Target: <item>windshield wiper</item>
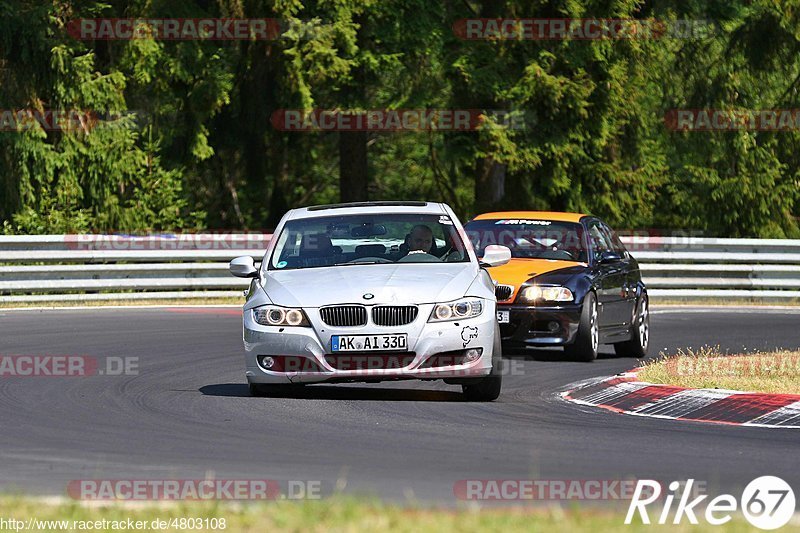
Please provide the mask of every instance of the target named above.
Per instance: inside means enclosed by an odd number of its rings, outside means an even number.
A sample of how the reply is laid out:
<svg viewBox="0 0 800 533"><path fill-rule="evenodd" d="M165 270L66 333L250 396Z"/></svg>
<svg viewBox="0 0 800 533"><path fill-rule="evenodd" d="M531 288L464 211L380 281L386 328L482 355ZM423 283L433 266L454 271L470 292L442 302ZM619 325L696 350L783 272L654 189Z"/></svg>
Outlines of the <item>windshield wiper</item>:
<svg viewBox="0 0 800 533"><path fill-rule="evenodd" d="M522 256L513 256L512 254L512 258L519 259L535 259L546 260L561 261L576 262L580 262L576 259L566 259L560 258L544 257Z"/></svg>
<svg viewBox="0 0 800 533"><path fill-rule="evenodd" d="M363 262L351 262L335 263L330 266L355 266L360 265L381 264L389 264L393 262L371 261L365 261Z"/></svg>

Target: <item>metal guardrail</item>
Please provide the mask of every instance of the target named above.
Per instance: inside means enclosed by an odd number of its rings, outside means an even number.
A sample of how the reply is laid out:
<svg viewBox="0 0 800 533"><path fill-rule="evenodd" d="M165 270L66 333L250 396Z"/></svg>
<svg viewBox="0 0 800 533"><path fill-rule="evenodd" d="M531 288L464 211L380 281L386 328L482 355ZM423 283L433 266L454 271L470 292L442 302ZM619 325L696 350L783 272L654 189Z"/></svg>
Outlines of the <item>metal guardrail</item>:
<svg viewBox="0 0 800 533"><path fill-rule="evenodd" d="M0 236L0 303L28 302L175 299L242 297L242 289L249 285L248 280L232 277L228 271L228 262L235 256L250 255L260 261L271 234L255 233L226 233L135 235L58 235Z"/></svg>
<svg viewBox="0 0 800 533"><path fill-rule="evenodd" d="M138 236L73 235L0 236L0 302L35 302L238 297L249 281L228 274L228 260L240 255L250 255L259 260L271 235L262 233L225 233ZM707 238L641 237L632 236L622 238L640 265L651 295L657 297L726 299L758 298L780 300L800 298L800 240L720 239Z"/></svg>
<svg viewBox="0 0 800 533"><path fill-rule="evenodd" d="M653 296L677 298L745 299L750 298L782 300L800 298L800 240L780 239L739 239L680 237L640 237L631 236L621 238L639 263L643 278Z"/></svg>

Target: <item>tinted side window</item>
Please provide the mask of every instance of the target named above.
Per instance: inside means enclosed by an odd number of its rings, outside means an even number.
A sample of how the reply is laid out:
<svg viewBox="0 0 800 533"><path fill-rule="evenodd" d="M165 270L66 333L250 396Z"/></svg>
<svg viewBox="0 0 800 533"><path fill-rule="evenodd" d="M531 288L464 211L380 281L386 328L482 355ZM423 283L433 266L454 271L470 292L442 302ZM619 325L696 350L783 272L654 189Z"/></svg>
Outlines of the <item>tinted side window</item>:
<svg viewBox="0 0 800 533"><path fill-rule="evenodd" d="M612 249L611 243L609 238L602 229L600 223L596 221L591 221L588 226L588 232L590 244L595 256L604 251L611 251Z"/></svg>
<svg viewBox="0 0 800 533"><path fill-rule="evenodd" d="M614 251L620 254L624 257L628 257L628 254L626 248L617 235L612 229L605 224L601 224L603 229L607 235L613 250Z"/></svg>

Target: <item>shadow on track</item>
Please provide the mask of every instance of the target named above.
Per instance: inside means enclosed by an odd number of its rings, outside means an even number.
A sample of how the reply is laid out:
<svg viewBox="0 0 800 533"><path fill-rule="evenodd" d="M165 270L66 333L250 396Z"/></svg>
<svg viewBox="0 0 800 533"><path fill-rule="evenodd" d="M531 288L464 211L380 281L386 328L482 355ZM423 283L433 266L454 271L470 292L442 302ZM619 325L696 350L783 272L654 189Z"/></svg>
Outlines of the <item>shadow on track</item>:
<svg viewBox="0 0 800 533"><path fill-rule="evenodd" d="M466 402L461 392L451 391L362 387L327 385L308 385L306 386L288 386L284 389L268 389L265 398L283 398L322 400L390 401ZM251 397L247 385L240 383L227 383L202 386L199 390L203 395L226 397ZM263 398L251 398L255 401Z"/></svg>

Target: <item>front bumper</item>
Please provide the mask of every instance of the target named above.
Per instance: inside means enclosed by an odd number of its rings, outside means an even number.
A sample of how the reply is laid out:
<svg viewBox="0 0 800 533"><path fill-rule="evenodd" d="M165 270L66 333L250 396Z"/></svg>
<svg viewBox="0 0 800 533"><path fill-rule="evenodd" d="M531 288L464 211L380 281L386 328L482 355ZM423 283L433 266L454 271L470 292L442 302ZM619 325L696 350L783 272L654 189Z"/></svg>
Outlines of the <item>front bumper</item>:
<svg viewBox="0 0 800 533"><path fill-rule="evenodd" d="M497 311L505 310L509 311L509 323L500 323L500 328L502 343L506 347L547 346L559 346L573 343L579 327L581 317L582 305L572 303L567 305L551 306L497 305Z"/></svg>
<svg viewBox="0 0 800 533"><path fill-rule="evenodd" d="M420 305L417 319L409 325L388 328L371 324L358 327L331 327L322 323L317 309L304 309L312 327L284 327L266 326L256 323L250 310L245 310L243 317L243 335L245 350L246 377L249 383L272 384L309 383L332 381L376 381L406 379L450 379L482 377L491 373L495 325L495 302L485 301L483 313L475 318L450 322L426 323L434 305ZM408 351L400 353L384 352L352 352L333 354L331 350L331 336L336 335L375 335L404 333L408 334ZM285 371L271 371L263 367L259 361L262 356L279 357L283 360L302 358L303 364L284 366ZM451 364L460 360L452 354L480 347L482 352L479 358L469 363ZM389 368L370 363L385 357L396 358L402 362ZM372 358L364 369L357 363L365 358ZM430 365L437 354L442 356L435 361L445 364Z"/></svg>

